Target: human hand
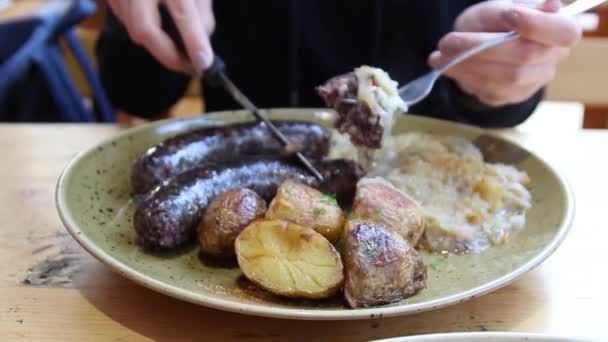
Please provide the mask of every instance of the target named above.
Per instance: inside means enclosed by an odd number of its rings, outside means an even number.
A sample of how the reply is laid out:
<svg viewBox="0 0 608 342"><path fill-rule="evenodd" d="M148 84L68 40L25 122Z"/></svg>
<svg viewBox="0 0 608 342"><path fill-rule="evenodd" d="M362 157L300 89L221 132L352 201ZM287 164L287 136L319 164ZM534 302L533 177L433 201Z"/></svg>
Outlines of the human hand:
<svg viewBox="0 0 608 342"><path fill-rule="evenodd" d="M457 18L454 29L440 40L437 50L430 55L428 62L434 68L439 67L455 55L494 37L500 32L517 31L521 38L484 51L447 70L446 75L454 80L464 92L477 97L483 103L494 106L498 106L521 102L527 99L554 78L558 62L568 55L569 51L581 38L581 29L572 18L557 14L562 3L558 0L546 0L536 8L526 7L516 1L493 0L480 3L470 7Z"/></svg>
<svg viewBox="0 0 608 342"><path fill-rule="evenodd" d="M160 63L171 70L194 74L198 73L211 65L213 58L213 52L209 38L215 27L215 20L212 9L212 0L107 0L109 6L126 28L132 40L149 51ZM185 44L188 56L182 56L173 41L162 29L159 8L159 4L164 4L167 8L177 27Z"/></svg>

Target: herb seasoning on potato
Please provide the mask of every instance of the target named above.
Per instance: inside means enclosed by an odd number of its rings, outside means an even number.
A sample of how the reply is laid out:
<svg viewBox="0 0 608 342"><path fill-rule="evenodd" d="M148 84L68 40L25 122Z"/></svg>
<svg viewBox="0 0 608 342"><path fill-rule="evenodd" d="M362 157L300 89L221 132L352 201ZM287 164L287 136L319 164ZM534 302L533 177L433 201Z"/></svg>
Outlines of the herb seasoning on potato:
<svg viewBox="0 0 608 342"><path fill-rule="evenodd" d="M341 234L345 221L345 217L335 197L329 194L325 194L316 189L294 180L288 179L281 184L277 191L276 195L270 204L265 216L268 219L278 219L287 221L302 225L313 229L321 234L331 242L335 242Z"/></svg>
<svg viewBox="0 0 608 342"><path fill-rule="evenodd" d="M220 195L214 199L206 210L199 229L199 240L202 251L209 255L217 257L232 257L235 255L234 248L234 241L240 232L255 219L263 217L266 207L265 201L255 192L249 189L243 188L228 191Z"/></svg>
<svg viewBox="0 0 608 342"><path fill-rule="evenodd" d="M239 266L246 277L263 288L275 294L288 297L317 299L330 297L340 290L344 278L342 262L340 256L332 244L320 234L310 228L280 220L256 220L241 232L234 243Z"/></svg>

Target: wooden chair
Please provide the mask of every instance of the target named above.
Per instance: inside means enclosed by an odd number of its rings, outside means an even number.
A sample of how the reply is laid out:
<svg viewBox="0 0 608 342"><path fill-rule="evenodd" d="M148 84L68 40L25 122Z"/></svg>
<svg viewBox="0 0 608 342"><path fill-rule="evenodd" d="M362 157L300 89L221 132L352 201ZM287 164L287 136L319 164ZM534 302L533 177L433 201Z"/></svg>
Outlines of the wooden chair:
<svg viewBox="0 0 608 342"><path fill-rule="evenodd" d="M603 5L591 13L596 14L597 24L596 28L584 31L584 37L578 46L573 49L569 57L560 64L556 78L547 88L547 99L558 101L573 101L582 103L585 107L583 128L608 128L608 89L605 83L608 78L608 68L606 64L608 60L608 5Z"/></svg>
<svg viewBox="0 0 608 342"><path fill-rule="evenodd" d="M114 121L114 116L107 98L95 71L90 62L89 56L74 33L74 27L96 11L96 5L90 0L69 1L64 0L48 2L38 1L22 2L12 8L23 9L24 5L28 11L18 12L10 17L0 17L0 36L4 37L0 50L0 107L6 113L0 113L0 121L62 121L93 122L98 121L109 122ZM95 98L99 111L99 116L85 105L80 89L71 77L69 69L80 69L92 91L88 95ZM70 68L65 64L64 53L69 52L74 58L75 64ZM64 42L63 53L61 43Z"/></svg>

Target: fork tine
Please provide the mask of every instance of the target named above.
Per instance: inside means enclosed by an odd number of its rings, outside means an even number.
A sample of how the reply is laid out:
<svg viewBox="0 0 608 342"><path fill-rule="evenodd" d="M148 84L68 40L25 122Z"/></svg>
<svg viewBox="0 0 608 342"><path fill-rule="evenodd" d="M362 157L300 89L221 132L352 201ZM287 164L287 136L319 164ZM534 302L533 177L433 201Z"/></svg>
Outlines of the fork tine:
<svg viewBox="0 0 608 342"><path fill-rule="evenodd" d="M436 81L440 75L437 71L433 71L429 73L418 78L399 88L399 94L403 101L409 106L411 106L417 103L426 98L433 88Z"/></svg>

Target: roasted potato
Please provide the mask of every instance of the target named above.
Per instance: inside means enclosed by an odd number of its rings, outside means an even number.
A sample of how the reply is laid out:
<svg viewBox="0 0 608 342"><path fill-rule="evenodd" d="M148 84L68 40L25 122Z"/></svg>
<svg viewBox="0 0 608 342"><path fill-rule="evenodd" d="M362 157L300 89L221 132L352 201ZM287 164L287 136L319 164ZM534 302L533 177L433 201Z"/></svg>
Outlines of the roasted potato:
<svg viewBox="0 0 608 342"><path fill-rule="evenodd" d="M235 255L234 246L234 242L239 233L249 224L255 219L263 217L266 210L266 203L257 193L249 189L236 189L225 192L214 199L207 208L204 215L199 228L199 241L203 252L209 255L217 257L232 257Z"/></svg>
<svg viewBox="0 0 608 342"><path fill-rule="evenodd" d="M277 194L271 202L265 216L268 219L278 219L287 221L302 225L313 229L321 234L331 242L335 242L341 234L345 221L345 215L334 197L322 193L318 190L294 180L288 179L281 184L277 191Z"/></svg>
<svg viewBox="0 0 608 342"><path fill-rule="evenodd" d="M405 240L397 233L378 223L349 220L346 226L346 235L343 252L345 271L344 295L349 306L353 308L375 306L399 301L410 296L426 286L427 270L418 252Z"/></svg>
<svg viewBox="0 0 608 342"><path fill-rule="evenodd" d="M241 232L234 243L239 266L246 277L263 288L275 294L288 297L309 298L325 298L333 295L340 289L344 279L342 262L340 256L331 243L320 234L310 228L280 220L256 220Z"/></svg>
<svg viewBox="0 0 608 342"><path fill-rule="evenodd" d="M415 201L407 195L382 178L377 177L373 178L364 178L359 181L357 185L357 190L351 214L348 219L351 219L374 222L382 224L401 235L405 239L413 246L417 245L424 231L424 217L419 207Z"/></svg>

